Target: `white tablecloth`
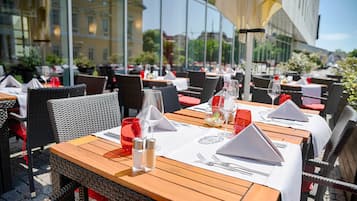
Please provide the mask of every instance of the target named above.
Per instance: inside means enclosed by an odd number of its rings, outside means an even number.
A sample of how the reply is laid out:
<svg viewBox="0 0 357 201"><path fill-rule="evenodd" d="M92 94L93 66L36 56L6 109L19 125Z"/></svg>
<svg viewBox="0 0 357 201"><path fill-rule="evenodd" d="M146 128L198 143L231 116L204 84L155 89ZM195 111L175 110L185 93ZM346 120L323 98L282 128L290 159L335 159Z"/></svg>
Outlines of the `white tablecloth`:
<svg viewBox="0 0 357 201"><path fill-rule="evenodd" d="M305 95L310 96L321 97L321 85L313 84L309 84L307 85L303 85L301 86L302 94ZM317 104L321 103L320 99L309 98L307 97L303 97L302 102L304 105L311 104Z"/></svg>
<svg viewBox="0 0 357 201"><path fill-rule="evenodd" d="M199 167L246 180L268 186L278 190L281 192L283 201L296 201L300 200L300 195L302 167L301 151L300 146L284 142L278 142L283 143L287 146L279 149L285 160L281 165L274 165L263 163L257 161L245 159L237 157L228 157L220 155L217 155L222 161L236 163L268 174L270 175L266 176L254 173L249 176L236 172L230 171L216 167L210 166L198 162L197 152L205 156L208 160L212 160L211 157L219 147L226 143L229 139L225 139L221 142L213 144L200 144L199 141L202 137L216 135L223 131L218 129L201 127L173 122L173 124L177 127L178 131L174 132L157 132L153 133L153 137L157 139L157 154L166 157L195 166ZM104 131L94 134L97 136L114 142L119 143L120 127ZM108 131L117 135L105 135Z"/></svg>
<svg viewBox="0 0 357 201"><path fill-rule="evenodd" d="M304 130L311 132L314 151L314 156L317 157L321 152L328 141L332 133L326 121L321 116L313 114L306 114L310 120L307 122L300 122L285 120L270 119L265 116L272 109L265 107L255 106L244 104L237 104L237 108L250 110L252 114L252 121L259 122L281 126L294 128ZM188 108L189 109L201 112L210 107L207 103L204 103L199 105Z"/></svg>
<svg viewBox="0 0 357 201"><path fill-rule="evenodd" d="M184 78L177 78L173 80L167 80L167 81L172 83L175 87L176 86L177 91L183 91L188 89L188 79ZM164 80L164 77L160 76L156 79L160 80Z"/></svg>

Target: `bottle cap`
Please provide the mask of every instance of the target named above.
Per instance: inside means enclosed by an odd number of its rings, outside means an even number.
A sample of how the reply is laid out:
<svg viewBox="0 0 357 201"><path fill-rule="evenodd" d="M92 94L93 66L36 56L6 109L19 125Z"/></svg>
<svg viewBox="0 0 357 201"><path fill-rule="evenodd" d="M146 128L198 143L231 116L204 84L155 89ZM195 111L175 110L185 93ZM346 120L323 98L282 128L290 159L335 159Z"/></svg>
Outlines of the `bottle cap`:
<svg viewBox="0 0 357 201"><path fill-rule="evenodd" d="M144 148L144 144L142 139L140 138L134 138L133 141L133 149L139 149L140 150Z"/></svg>
<svg viewBox="0 0 357 201"><path fill-rule="evenodd" d="M156 142L155 138L150 138L146 140L146 149L155 149L155 142Z"/></svg>

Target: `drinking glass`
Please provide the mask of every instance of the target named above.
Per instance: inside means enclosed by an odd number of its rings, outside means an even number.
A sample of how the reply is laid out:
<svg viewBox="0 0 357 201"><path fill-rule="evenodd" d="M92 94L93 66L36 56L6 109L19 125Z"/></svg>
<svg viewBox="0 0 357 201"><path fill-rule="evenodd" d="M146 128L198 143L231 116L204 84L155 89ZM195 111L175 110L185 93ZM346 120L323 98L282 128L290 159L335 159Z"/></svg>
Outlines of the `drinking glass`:
<svg viewBox="0 0 357 201"><path fill-rule="evenodd" d="M238 80L230 80L227 87L227 91L229 95L234 97L237 98L238 98L239 94L239 84Z"/></svg>
<svg viewBox="0 0 357 201"><path fill-rule="evenodd" d="M50 83L51 87L59 87L60 85L60 81L58 77L53 77L50 79Z"/></svg>
<svg viewBox="0 0 357 201"><path fill-rule="evenodd" d="M279 80L274 80L276 79L272 80L271 80L268 86L268 94L272 100L272 110L273 108L275 98L279 96L281 92L281 88L280 85Z"/></svg>
<svg viewBox="0 0 357 201"><path fill-rule="evenodd" d="M135 137L141 137L141 131L140 120L139 118L131 117L127 117L122 120L121 130L121 134L120 141L122 146L123 152L130 154L131 154L133 143L134 142L132 142Z"/></svg>
<svg viewBox="0 0 357 201"><path fill-rule="evenodd" d="M155 90L145 90L144 93L144 98L142 108L142 112L141 117L144 123L147 124L148 128L148 133L151 133L152 138L153 136L153 129L160 121L163 117L164 109L163 101L161 91ZM150 107L155 107L161 114L160 116L156 116L154 117L151 113L150 115L151 110Z"/></svg>
<svg viewBox="0 0 357 201"><path fill-rule="evenodd" d="M47 85L47 81L50 77L50 72L51 74L50 69L48 66L43 66L42 69L42 73L41 77L45 82L46 86Z"/></svg>
<svg viewBox="0 0 357 201"><path fill-rule="evenodd" d="M229 120L229 117L233 114L235 107L235 101L236 97L229 95L231 94L225 93L223 101L225 102L221 101L220 100L219 107L221 112L222 112L224 119L225 122L224 135L225 136L229 137L232 134L228 132L227 131L228 124Z"/></svg>
<svg viewBox="0 0 357 201"><path fill-rule="evenodd" d="M237 134L251 123L251 112L250 110L242 109L237 109L234 121L234 133Z"/></svg>

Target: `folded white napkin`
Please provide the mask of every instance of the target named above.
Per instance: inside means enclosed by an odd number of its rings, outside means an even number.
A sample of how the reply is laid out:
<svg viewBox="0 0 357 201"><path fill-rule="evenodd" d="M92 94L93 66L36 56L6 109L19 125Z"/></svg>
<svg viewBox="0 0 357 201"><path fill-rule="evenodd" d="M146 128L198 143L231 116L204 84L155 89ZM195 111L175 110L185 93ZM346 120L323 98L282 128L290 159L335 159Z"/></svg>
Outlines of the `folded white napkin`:
<svg viewBox="0 0 357 201"><path fill-rule="evenodd" d="M43 85L35 78L32 79L32 80L22 87L22 92L25 92L26 93L28 88L34 89L39 88L43 88Z"/></svg>
<svg viewBox="0 0 357 201"><path fill-rule="evenodd" d="M137 116L141 121L141 125L146 124L151 121L155 121L155 120L159 121L153 128L154 133L155 132L164 131L177 131L177 130L174 125L172 125L170 121L154 106L153 105L149 105L149 106L142 110Z"/></svg>
<svg viewBox="0 0 357 201"><path fill-rule="evenodd" d="M168 71L164 77L164 80L175 80L176 78L176 76L170 71Z"/></svg>
<svg viewBox="0 0 357 201"><path fill-rule="evenodd" d="M279 151L267 136L253 123L252 123L232 139L217 150L216 153L219 154L231 156L235 156L247 158L261 161L269 163L278 164L284 161L284 159L282 155Z"/></svg>
<svg viewBox="0 0 357 201"><path fill-rule="evenodd" d="M290 120L296 121L307 122L309 121L308 117L304 114L294 102L290 100L287 100L281 105L270 113L268 114L268 118L274 118Z"/></svg>
<svg viewBox="0 0 357 201"><path fill-rule="evenodd" d="M0 88L11 87L21 88L21 83L16 80L12 75L8 75L0 84Z"/></svg>

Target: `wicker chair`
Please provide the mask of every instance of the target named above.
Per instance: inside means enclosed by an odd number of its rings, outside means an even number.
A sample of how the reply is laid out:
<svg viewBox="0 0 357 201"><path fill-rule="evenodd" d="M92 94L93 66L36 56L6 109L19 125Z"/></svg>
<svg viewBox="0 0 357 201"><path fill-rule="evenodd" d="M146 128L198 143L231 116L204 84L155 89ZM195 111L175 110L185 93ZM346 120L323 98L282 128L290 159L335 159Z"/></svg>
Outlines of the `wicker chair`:
<svg viewBox="0 0 357 201"><path fill-rule="evenodd" d="M323 200L323 196L326 190L326 186L332 187L351 192L357 195L357 185L351 184L349 183L328 178L331 171L334 167L335 162L351 135L356 135L357 133L356 124L357 126L357 113L351 106L347 105L344 109L339 118L330 138L330 139L325 147L325 151L323 156L322 161L318 159L311 159L306 162L306 165L312 167L319 167L320 169L317 175L312 173L303 172L303 181L311 181L319 184L315 197L315 200ZM301 196L307 200L307 195L306 193ZM356 163L356 158L355 161L351 161L351 163Z"/></svg>
<svg viewBox="0 0 357 201"><path fill-rule="evenodd" d="M48 101L48 107L54 135L56 143L67 141L93 133L119 126L121 125L120 116L120 110L118 100L118 94L115 92L103 94L86 96L82 97L51 100ZM80 189L81 200L87 200L87 190L83 185ZM51 197L57 198L60 197L56 194ZM93 194L96 196L103 197L95 193ZM61 178L59 179L65 180L65 178Z"/></svg>
<svg viewBox="0 0 357 201"><path fill-rule="evenodd" d="M27 108L27 117L22 117L14 113L10 113L9 117L17 120L21 122L27 122L26 132L23 132L18 136L23 139L26 143L26 148L28 156L28 172L29 182L31 197L35 197L36 195L33 176L33 166L32 149L38 147L42 147L46 145L55 141L54 136L50 122L47 107L47 101L50 99L55 99L71 97L83 95L86 87L85 83L80 85L70 87L52 88L48 88L28 89Z"/></svg>
<svg viewBox="0 0 357 201"><path fill-rule="evenodd" d="M95 76L79 74L75 78L75 83L78 84L82 84L82 83L87 85L86 91L86 95L89 95L100 94L104 92L106 85L108 79L107 76Z"/></svg>
<svg viewBox="0 0 357 201"><path fill-rule="evenodd" d="M129 115L129 108L136 109L138 113L142 106L143 96L143 84L141 79L139 75L116 75L116 79L118 83L119 93L119 103L124 109L124 117L130 116Z"/></svg>
<svg viewBox="0 0 357 201"><path fill-rule="evenodd" d="M188 71L189 85L189 89L190 87L194 88L197 87L202 89L203 87L206 75L206 73L205 72L197 71Z"/></svg>
<svg viewBox="0 0 357 201"><path fill-rule="evenodd" d="M252 100L253 102L257 102L271 104L271 100L272 101L270 97L267 93L267 90L270 80L269 78L266 78L254 76L253 79L254 86L252 90ZM274 101L274 102L276 105L278 101L277 97Z"/></svg>

